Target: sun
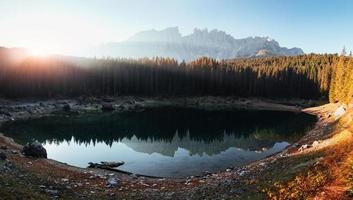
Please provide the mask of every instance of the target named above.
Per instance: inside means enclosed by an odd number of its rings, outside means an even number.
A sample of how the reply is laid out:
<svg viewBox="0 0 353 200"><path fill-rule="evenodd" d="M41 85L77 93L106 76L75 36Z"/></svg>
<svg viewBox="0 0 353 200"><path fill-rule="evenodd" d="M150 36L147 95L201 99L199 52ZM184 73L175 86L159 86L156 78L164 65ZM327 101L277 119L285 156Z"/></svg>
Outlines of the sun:
<svg viewBox="0 0 353 200"><path fill-rule="evenodd" d="M48 56L50 54L49 51L43 48L29 48L28 51L31 56L42 56L40 57L44 56Z"/></svg>

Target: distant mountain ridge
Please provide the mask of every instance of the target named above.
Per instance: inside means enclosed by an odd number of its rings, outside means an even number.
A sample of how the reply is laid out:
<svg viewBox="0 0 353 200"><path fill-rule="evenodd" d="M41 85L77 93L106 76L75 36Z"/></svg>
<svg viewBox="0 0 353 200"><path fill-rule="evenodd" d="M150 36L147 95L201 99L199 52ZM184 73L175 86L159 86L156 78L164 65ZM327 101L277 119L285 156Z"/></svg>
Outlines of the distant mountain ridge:
<svg viewBox="0 0 353 200"><path fill-rule="evenodd" d="M121 42L109 43L98 46L88 52L89 56L100 56L123 57L135 58L160 56L165 57L172 57L178 60L183 60L190 61L205 56L220 59L242 58L253 57L260 57L280 55L295 55L304 54L303 50L299 48L291 48L281 47L278 42L267 37L250 37L242 39L237 39L223 31L215 30L208 31L207 29L194 29L193 33L185 36L182 36L177 27L171 27L160 31L154 30L143 31L136 34L125 41Z"/></svg>

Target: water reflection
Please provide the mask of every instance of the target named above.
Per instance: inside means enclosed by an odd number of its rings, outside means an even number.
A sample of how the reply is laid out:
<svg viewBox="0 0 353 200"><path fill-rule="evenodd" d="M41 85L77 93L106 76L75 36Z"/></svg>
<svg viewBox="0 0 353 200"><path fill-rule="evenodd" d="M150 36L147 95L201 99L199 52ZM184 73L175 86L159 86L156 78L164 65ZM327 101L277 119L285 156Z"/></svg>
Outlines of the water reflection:
<svg viewBox="0 0 353 200"><path fill-rule="evenodd" d="M21 144L33 138L37 139L45 145L49 157L64 162L77 166L86 167L88 162L113 161L125 161L126 164L118 168L136 173L159 176L177 177L201 174L204 170L211 171L221 170L231 166L239 166L267 156L282 150L290 143L298 139L315 121L315 117L304 114L298 114L286 112L258 111L207 111L188 109L160 108L137 113L111 114L90 114L68 117L60 116L24 121L19 121L3 126L1 130Z"/></svg>

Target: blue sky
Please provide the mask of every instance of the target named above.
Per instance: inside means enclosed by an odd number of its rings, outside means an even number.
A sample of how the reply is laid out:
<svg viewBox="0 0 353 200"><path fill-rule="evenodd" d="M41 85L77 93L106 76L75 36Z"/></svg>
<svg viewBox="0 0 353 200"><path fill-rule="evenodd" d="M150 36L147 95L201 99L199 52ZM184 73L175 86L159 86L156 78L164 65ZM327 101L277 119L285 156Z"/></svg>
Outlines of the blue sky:
<svg viewBox="0 0 353 200"><path fill-rule="evenodd" d="M178 26L182 34L190 34L195 27L223 30L237 38L252 36L268 36L278 41L282 46L291 47L300 47L307 53L313 52L320 53L330 53L339 52L345 44L348 50L353 49L353 1L345 0L222 0L77 0L73 1L65 0L58 1L50 0L0 0L0 46L21 46L29 48L36 48L48 51L67 52L73 48L93 45L113 41L121 41L141 30L157 29Z"/></svg>

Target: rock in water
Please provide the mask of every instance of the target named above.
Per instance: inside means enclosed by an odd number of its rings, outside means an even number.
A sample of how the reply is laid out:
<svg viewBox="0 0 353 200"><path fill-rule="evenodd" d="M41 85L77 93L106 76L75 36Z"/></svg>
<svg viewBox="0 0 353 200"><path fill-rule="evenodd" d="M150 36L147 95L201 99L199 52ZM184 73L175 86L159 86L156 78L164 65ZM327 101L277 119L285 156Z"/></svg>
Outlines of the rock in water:
<svg viewBox="0 0 353 200"><path fill-rule="evenodd" d="M28 156L36 158L47 158L47 154L46 150L42 145L42 144L37 141L35 141L33 142L27 143L23 148L22 153L26 156Z"/></svg>

